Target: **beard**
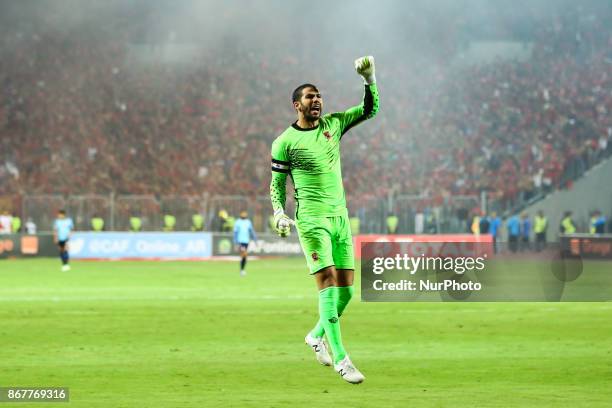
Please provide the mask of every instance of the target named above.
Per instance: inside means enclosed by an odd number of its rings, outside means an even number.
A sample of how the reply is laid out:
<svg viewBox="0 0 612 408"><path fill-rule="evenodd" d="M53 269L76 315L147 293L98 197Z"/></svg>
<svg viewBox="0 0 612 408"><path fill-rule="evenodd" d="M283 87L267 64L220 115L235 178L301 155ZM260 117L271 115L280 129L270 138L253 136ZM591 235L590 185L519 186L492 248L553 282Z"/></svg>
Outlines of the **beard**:
<svg viewBox="0 0 612 408"><path fill-rule="evenodd" d="M310 122L313 122L321 118L322 109L320 107L319 109L319 113L315 115L312 114L309 108L304 105L300 104L300 110L303 114L305 119Z"/></svg>

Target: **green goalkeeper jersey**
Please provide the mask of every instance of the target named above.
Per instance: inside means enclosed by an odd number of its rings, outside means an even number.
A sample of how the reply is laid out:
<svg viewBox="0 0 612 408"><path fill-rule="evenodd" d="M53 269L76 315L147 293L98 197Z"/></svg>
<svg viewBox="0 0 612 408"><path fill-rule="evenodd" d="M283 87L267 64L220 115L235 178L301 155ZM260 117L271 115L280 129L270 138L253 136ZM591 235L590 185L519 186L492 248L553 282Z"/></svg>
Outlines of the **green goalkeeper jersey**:
<svg viewBox="0 0 612 408"><path fill-rule="evenodd" d="M270 186L271 199L274 211L285 208L285 190L287 173L291 176L294 184L296 205L296 219L306 216L328 217L346 214L346 203L342 179L340 153L340 141L343 135L354 126L376 115L379 108L379 99L376 84L365 85L364 101L359 105L352 107L345 111L327 114L322 116L317 127L310 129L299 128L295 123L288 128L273 142L271 151L272 161L272 178Z"/></svg>

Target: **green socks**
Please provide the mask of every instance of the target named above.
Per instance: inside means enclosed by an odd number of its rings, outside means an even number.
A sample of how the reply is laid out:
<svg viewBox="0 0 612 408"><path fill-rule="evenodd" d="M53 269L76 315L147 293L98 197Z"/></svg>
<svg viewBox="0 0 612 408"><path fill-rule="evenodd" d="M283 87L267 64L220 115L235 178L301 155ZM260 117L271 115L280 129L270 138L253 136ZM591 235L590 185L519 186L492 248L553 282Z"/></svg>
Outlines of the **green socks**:
<svg viewBox="0 0 612 408"><path fill-rule="evenodd" d="M333 355L334 363L338 362L346 356L346 352L342 344L340 328L337 309L338 295L338 287L329 287L319 292L319 313L320 319L319 321L325 332Z"/></svg>
<svg viewBox="0 0 612 408"><path fill-rule="evenodd" d="M337 310L338 312L338 316L340 317L353 296L354 292L354 286L348 286L344 287L337 287L339 293Z"/></svg>
<svg viewBox="0 0 612 408"><path fill-rule="evenodd" d="M329 287L319 292L319 321L315 327L311 332L311 336L321 337L326 333L335 363L339 362L347 355L342 343L339 318L349 302L354 292L354 286L347 287Z"/></svg>
<svg viewBox="0 0 612 408"><path fill-rule="evenodd" d="M338 292L338 296L337 309L338 317L340 317L353 296L354 292L354 286L347 286L343 287L335 287ZM321 338L325 333L324 329L319 320L316 325L310 334L314 337Z"/></svg>

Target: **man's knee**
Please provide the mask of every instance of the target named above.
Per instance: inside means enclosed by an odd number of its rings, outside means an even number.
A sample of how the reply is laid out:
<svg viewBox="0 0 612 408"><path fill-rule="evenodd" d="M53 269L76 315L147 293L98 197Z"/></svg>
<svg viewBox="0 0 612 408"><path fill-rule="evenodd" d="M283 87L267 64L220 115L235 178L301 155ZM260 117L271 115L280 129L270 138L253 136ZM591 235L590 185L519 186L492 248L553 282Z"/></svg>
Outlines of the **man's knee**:
<svg viewBox="0 0 612 408"><path fill-rule="evenodd" d="M319 271L315 273L315 276L319 290L325 289L325 288L333 286L337 286L335 266L330 266L325 268L324 268Z"/></svg>
<svg viewBox="0 0 612 408"><path fill-rule="evenodd" d="M341 287L348 286L352 286L354 281L354 270L352 269L337 269L336 272L336 280L337 286Z"/></svg>

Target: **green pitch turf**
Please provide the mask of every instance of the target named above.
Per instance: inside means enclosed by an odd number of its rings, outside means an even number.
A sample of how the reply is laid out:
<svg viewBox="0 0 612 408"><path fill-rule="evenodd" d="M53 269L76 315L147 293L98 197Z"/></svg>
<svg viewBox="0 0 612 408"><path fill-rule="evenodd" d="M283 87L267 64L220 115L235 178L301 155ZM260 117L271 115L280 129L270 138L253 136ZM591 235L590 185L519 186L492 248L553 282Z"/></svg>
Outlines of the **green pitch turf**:
<svg viewBox="0 0 612 408"><path fill-rule="evenodd" d="M62 274L58 260L0 260L0 386L69 386L71 401L65 406L88 407L382 407L609 407L612 403L612 303L360 303L357 297L341 320L344 340L352 359L367 377L366 382L357 386L344 383L331 368L318 365L311 350L303 344L303 336L315 324L317 305L316 289L302 259L249 261L247 278L239 277L237 263L219 262L74 262L72 271ZM27 407L41 404L1 404L5 406Z"/></svg>

